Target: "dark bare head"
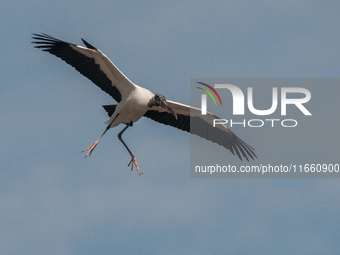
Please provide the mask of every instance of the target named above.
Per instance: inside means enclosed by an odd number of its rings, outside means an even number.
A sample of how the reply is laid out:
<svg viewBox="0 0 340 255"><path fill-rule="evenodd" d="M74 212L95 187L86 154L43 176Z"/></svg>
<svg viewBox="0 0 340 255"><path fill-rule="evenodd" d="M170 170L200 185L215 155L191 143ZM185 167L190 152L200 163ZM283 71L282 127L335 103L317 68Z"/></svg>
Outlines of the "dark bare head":
<svg viewBox="0 0 340 255"><path fill-rule="evenodd" d="M158 106L166 109L173 114L176 119L177 119L177 115L169 104L166 100L164 96L161 94L157 94L151 98L148 103L148 106L151 107Z"/></svg>

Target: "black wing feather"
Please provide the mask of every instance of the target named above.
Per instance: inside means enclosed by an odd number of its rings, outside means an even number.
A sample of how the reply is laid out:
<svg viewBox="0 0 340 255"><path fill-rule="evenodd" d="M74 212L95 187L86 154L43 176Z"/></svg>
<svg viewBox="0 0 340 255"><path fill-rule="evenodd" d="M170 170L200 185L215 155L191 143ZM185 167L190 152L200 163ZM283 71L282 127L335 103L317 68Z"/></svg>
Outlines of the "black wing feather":
<svg viewBox="0 0 340 255"><path fill-rule="evenodd" d="M114 98L116 102L121 102L121 94L117 88L113 86L111 81L104 72L102 72L98 64L96 64L94 59L88 57L73 49L70 45L74 45L60 40L46 34L32 34L34 35L33 39L38 40L31 42L37 44L34 48L39 48L52 54L60 58L75 68L76 70L89 79L100 88ZM96 50L96 48L82 39L84 43L87 47L91 49Z"/></svg>
<svg viewBox="0 0 340 255"><path fill-rule="evenodd" d="M149 110L143 115L146 117L163 124L175 127L184 131L186 131L199 136L222 146L230 151L234 156L236 152L236 154L241 161L243 156L249 162L249 157L252 159L257 158L252 147L243 141L232 132L225 132L222 130L213 127L208 123L199 117L192 117L185 115L181 114L177 114L178 118L177 121L172 114L167 112L161 112L154 110ZM194 125L198 128L190 129L190 124Z"/></svg>

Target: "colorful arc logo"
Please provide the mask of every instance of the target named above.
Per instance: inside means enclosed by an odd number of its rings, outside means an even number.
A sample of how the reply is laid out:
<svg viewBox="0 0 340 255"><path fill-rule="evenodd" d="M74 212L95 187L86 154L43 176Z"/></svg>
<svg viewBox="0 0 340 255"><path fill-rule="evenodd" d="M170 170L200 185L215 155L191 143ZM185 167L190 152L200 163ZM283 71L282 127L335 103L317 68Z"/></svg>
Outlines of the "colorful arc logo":
<svg viewBox="0 0 340 255"><path fill-rule="evenodd" d="M211 86L207 84L200 82L196 82L198 83L205 86L210 89L210 90L214 92L214 93L218 98L221 105L222 107L222 102L220 97L216 90ZM206 92L213 100L215 104L216 105L217 105L216 101L214 97L211 92L206 89L199 87L197 87L197 88L202 90Z"/></svg>

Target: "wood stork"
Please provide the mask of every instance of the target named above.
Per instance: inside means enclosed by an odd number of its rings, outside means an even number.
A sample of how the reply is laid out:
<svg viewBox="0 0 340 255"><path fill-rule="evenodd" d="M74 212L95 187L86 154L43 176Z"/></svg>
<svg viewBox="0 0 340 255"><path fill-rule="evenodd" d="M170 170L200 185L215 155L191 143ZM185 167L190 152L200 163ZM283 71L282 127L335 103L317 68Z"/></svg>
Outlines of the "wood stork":
<svg viewBox="0 0 340 255"><path fill-rule="evenodd" d="M172 126L184 131L190 132L220 145L229 150L242 161L242 156L249 161L248 155L253 160L255 156L254 149L239 138L224 125L219 125L214 128L212 124L214 119L219 118L211 113L202 116L200 109L176 102L168 100L168 102L162 94L154 94L150 91L133 83L112 63L106 55L83 39L82 40L86 47L66 42L45 34L33 34L35 48L39 48L52 54L60 58L75 68L76 70L89 79L100 88L111 96L116 101L117 105L103 105L110 118L106 123L108 124L105 130L98 140L88 147L83 152L87 151L85 157L90 156L100 140L108 130L121 124L126 124L124 128L118 135L119 139L125 147L131 156L128 166L135 167L139 175L143 173L138 166L136 158L122 139L122 135L127 128L131 126L143 116L163 124ZM195 125L195 129L190 130L190 117L191 119L191 124Z"/></svg>

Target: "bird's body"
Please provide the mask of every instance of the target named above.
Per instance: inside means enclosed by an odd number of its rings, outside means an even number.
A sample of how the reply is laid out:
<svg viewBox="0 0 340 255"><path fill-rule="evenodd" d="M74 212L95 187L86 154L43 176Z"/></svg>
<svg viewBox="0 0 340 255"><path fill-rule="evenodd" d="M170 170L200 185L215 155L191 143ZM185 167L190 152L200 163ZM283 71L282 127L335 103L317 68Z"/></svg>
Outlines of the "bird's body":
<svg viewBox="0 0 340 255"><path fill-rule="evenodd" d="M113 123L109 126L112 128L117 126L120 124L127 124L131 122L135 122L139 120L146 112L149 109L148 104L149 100L155 95L150 91L137 85L136 84L134 88L126 98L123 97L121 101L117 106L114 113L109 120L104 123L108 124ZM117 113L119 115L117 118Z"/></svg>
<svg viewBox="0 0 340 255"><path fill-rule="evenodd" d="M107 127L101 137L84 151L87 151L86 157L92 153L99 141L108 130L121 124L125 124L127 126L119 133L118 137L128 151L131 156L131 160L129 165L132 164L131 171L135 165L138 174L142 173L138 166L136 158L132 153L121 137L125 130L142 117L146 117L163 124L175 127L181 130L186 131L204 138L222 146L238 156L241 161L244 156L248 161L248 157L252 158L256 157L252 147L251 147L240 139L224 125L219 125L216 128L212 126L213 119L218 117L210 113L203 115L200 114L200 109L172 101L167 101L163 95L159 94L155 94L148 90L131 82L109 59L106 55L84 40L85 47L62 41L46 34L34 34L36 47L48 52L60 58L75 68L75 69L88 78L101 89L113 97L118 105L109 105L103 106L110 118L107 122ZM190 129L190 125L195 125L195 131Z"/></svg>

